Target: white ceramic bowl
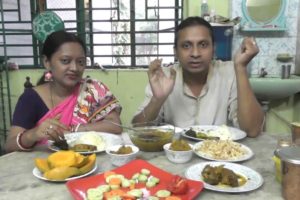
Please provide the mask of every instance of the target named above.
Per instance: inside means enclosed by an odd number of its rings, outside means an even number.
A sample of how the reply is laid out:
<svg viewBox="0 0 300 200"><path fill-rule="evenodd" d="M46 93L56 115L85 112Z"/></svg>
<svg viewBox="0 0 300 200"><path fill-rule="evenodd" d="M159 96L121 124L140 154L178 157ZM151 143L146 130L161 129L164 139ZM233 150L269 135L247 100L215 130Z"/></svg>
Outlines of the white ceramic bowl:
<svg viewBox="0 0 300 200"><path fill-rule="evenodd" d="M193 147L190 143L191 150L185 151L178 151L170 150L169 148L171 144L172 143L168 143L163 146L166 156L171 162L176 163L185 163L191 160L193 155Z"/></svg>
<svg viewBox="0 0 300 200"><path fill-rule="evenodd" d="M133 152L129 154L115 154L110 152L113 151L118 151L118 149L123 145L115 145L111 146L106 149L106 153L109 155L111 163L116 166L121 166L135 159L139 151L139 148L133 145L126 144L125 146L130 146L132 148Z"/></svg>

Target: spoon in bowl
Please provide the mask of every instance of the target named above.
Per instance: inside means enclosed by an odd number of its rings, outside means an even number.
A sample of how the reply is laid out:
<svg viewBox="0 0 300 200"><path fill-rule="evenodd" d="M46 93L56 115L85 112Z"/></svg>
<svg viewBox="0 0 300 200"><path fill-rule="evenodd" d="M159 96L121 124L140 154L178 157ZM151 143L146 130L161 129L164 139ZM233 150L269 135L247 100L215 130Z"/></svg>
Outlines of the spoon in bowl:
<svg viewBox="0 0 300 200"><path fill-rule="evenodd" d="M103 119L105 120L102 121L108 122L112 124L120 127L125 129L134 131L136 131L134 132L139 131L134 128L127 126L122 125L118 123L108 120Z"/></svg>

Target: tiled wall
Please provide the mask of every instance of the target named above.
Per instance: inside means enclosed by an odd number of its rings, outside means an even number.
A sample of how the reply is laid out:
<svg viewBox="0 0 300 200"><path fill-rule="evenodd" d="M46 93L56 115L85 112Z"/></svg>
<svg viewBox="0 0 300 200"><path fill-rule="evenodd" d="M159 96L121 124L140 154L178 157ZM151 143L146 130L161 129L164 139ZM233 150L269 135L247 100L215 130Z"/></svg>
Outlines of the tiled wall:
<svg viewBox="0 0 300 200"><path fill-rule="evenodd" d="M252 60L249 66L249 74L258 74L261 68L265 68L269 75L280 76L280 67L282 63L279 63L276 59L277 53L288 53L295 57L291 63L292 67L291 72L293 75L295 72L295 59L297 43L297 35L299 31L298 24L298 16L299 0L282 0L287 2L286 12L285 12L287 28L287 31L281 32L240 32L237 26L234 33L233 42L233 54L239 46L243 38L247 36L254 36L257 42L260 49L260 53ZM242 16L242 8L241 4L242 0L231 0L231 17Z"/></svg>

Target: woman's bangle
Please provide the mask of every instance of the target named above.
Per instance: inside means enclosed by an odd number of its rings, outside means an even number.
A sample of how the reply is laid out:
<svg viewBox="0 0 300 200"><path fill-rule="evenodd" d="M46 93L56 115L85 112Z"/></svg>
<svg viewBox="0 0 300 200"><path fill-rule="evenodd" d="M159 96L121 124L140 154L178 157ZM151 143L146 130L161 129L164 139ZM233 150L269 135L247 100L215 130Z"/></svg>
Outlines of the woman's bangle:
<svg viewBox="0 0 300 200"><path fill-rule="evenodd" d="M23 134L27 131L25 130L19 133L18 134L16 138L16 143L19 148L24 151L31 151L33 146L36 144L33 144L33 145L29 147L25 147L22 143L21 139L23 135Z"/></svg>
<svg viewBox="0 0 300 200"><path fill-rule="evenodd" d="M77 124L74 130L74 132L77 132L81 124L79 124L81 123Z"/></svg>

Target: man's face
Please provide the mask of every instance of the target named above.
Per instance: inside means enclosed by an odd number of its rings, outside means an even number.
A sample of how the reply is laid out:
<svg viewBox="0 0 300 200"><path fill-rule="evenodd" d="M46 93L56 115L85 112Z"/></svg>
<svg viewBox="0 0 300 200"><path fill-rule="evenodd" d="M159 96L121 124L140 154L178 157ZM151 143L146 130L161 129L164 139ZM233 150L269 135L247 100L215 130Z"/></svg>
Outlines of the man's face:
<svg viewBox="0 0 300 200"><path fill-rule="evenodd" d="M187 27L178 32L178 36L177 47L173 50L175 50L175 54L181 65L183 69L191 73L200 73L208 69L214 54L214 48L211 36L208 29L204 26L198 25Z"/></svg>

